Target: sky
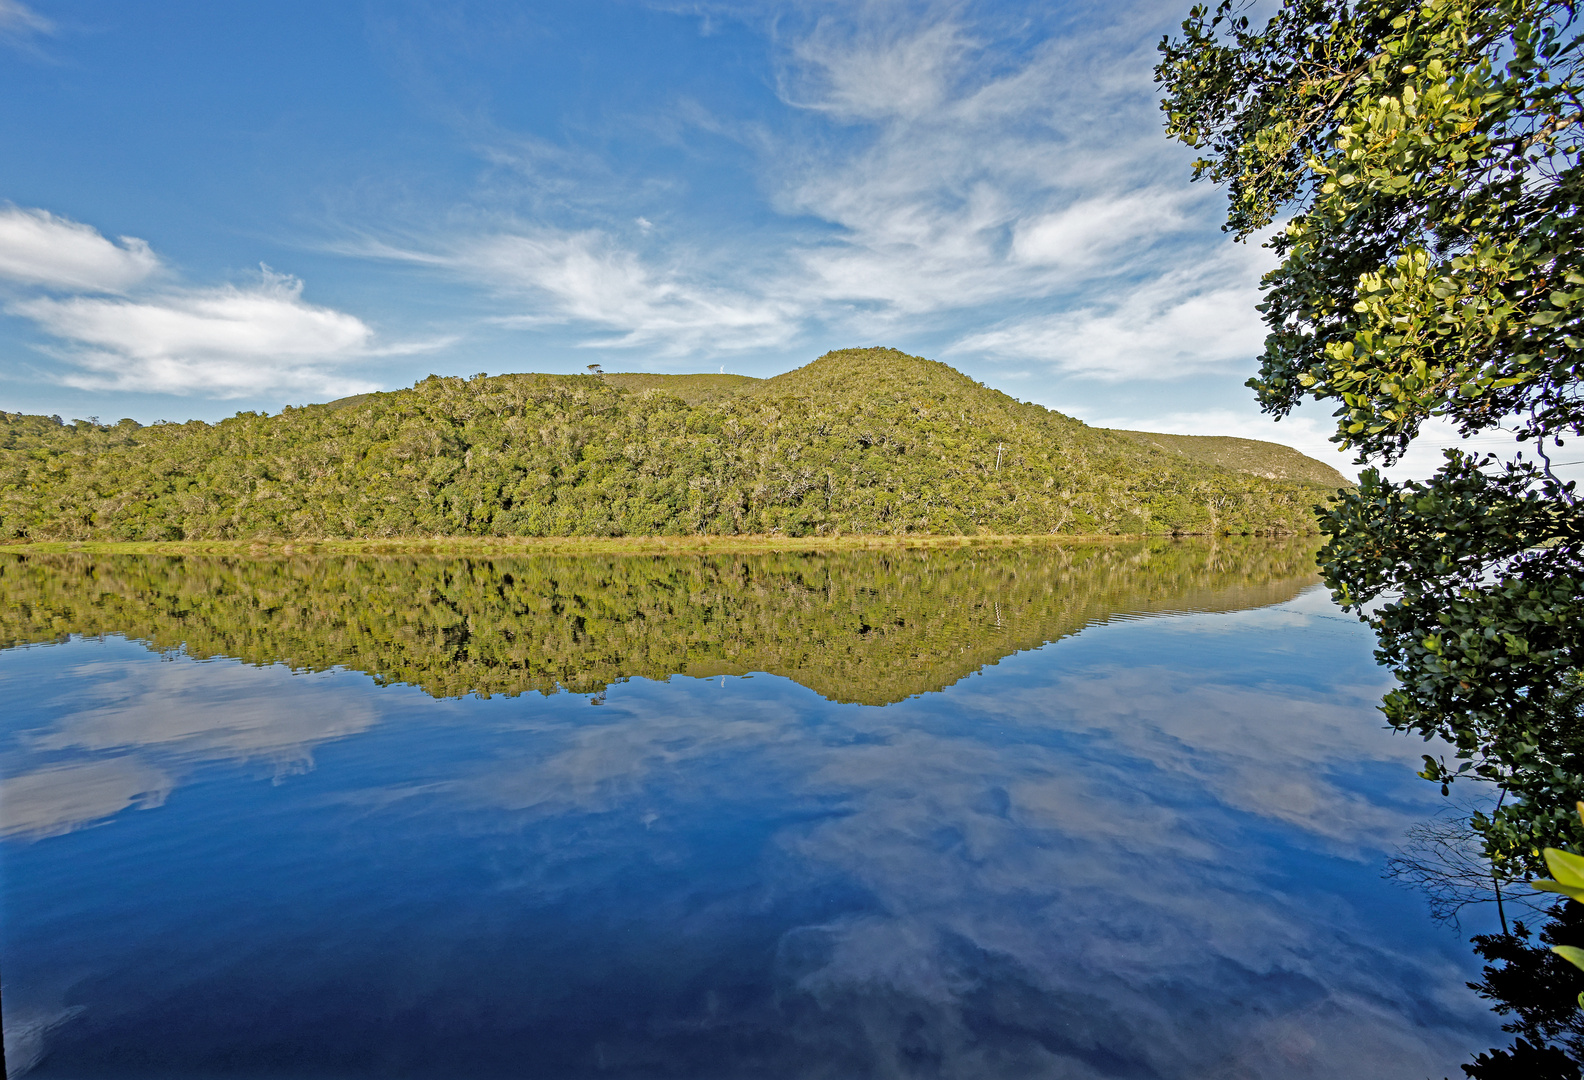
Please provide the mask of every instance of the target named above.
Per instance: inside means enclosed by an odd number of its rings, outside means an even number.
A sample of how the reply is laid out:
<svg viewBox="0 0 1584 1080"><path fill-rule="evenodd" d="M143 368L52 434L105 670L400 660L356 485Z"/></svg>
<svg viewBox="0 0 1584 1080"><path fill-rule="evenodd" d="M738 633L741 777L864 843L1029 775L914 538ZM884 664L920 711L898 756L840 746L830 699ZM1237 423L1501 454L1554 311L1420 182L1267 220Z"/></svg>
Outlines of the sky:
<svg viewBox="0 0 1584 1080"><path fill-rule="evenodd" d="M1272 253L1223 234L1224 195L1188 179L1193 152L1165 138L1152 75L1156 44L1186 15L1186 0L942 3L870 0L717 3L670 0L271 2L0 0L0 410L111 420L209 419L409 385L429 374L612 371L783 373L836 348L883 345L946 362L991 386L1101 426L1279 440L1355 472L1329 442L1330 410L1311 405L1274 424L1242 383L1255 372L1264 332L1254 307ZM1400 472L1428 472L1447 433L1433 430Z"/></svg>

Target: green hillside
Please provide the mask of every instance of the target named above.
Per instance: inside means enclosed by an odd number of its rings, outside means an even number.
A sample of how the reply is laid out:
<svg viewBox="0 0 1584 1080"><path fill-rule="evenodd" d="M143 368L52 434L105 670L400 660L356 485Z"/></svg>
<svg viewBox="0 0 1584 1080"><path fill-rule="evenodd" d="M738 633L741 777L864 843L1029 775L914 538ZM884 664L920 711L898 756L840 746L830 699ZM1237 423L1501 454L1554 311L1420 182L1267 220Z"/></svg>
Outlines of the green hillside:
<svg viewBox="0 0 1584 1080"><path fill-rule="evenodd" d="M607 383L637 394L651 390L659 390L675 395L691 405L735 395L766 381L746 376L731 374L685 374L675 375L640 373L606 373L602 377Z"/></svg>
<svg viewBox="0 0 1584 1080"><path fill-rule="evenodd" d="M1199 436L1164 434L1114 429L1117 433L1145 443L1215 465L1272 479L1293 480L1336 488L1354 483L1333 467L1282 444L1228 436Z"/></svg>
<svg viewBox="0 0 1584 1080"><path fill-rule="evenodd" d="M1104 430L989 389L944 365L884 348L833 352L804 367L764 381L731 376L523 375L425 379L412 388L264 415L249 412L215 424L101 425L0 412L0 540L131 540L479 536L783 535L1313 532L1312 506L1333 494L1337 484L1270 478Z"/></svg>

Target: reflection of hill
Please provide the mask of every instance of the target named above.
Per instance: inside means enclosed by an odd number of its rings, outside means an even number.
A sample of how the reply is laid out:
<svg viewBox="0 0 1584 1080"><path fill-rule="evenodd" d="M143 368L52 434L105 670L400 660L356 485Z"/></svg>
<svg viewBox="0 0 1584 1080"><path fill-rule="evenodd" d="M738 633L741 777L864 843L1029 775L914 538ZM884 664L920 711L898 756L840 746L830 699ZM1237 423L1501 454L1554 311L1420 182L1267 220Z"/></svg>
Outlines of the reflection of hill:
<svg viewBox="0 0 1584 1080"><path fill-rule="evenodd" d="M437 696L567 690L592 693L621 678L768 672L790 677L832 700L878 705L952 684L978 668L1119 614L1189 610L1233 610L1283 601L1314 580L1312 543L1159 543L1087 546L719 556L357 559L328 557L249 561L198 557L42 555L0 556L0 646L57 640L71 634L124 634L160 648L310 669L342 666L369 672L381 681L412 683Z"/></svg>

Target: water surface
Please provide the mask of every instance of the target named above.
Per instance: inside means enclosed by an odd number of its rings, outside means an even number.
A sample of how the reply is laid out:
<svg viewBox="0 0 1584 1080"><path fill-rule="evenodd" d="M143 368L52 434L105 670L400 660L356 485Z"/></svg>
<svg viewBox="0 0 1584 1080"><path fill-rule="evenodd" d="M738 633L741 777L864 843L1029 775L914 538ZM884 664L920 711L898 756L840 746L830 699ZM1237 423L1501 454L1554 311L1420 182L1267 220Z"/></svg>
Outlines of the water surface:
<svg viewBox="0 0 1584 1080"><path fill-rule="evenodd" d="M1414 772L1425 746L1385 731L1375 705L1387 685L1366 630L1334 608L1311 574L1309 547L1266 543L741 557L431 560L8 557L0 560L0 696L4 1025L9 1064L33 1077L1442 1077L1500 1037L1465 982L1476 971L1460 937L1425 919L1423 900L1381 879L1383 859L1441 800Z"/></svg>

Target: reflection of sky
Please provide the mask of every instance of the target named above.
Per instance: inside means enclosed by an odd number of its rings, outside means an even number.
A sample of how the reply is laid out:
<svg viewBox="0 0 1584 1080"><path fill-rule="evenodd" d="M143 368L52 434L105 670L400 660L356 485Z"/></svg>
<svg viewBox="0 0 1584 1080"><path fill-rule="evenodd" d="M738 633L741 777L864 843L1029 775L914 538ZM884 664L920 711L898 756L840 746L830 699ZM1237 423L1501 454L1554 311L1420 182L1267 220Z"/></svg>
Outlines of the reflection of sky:
<svg viewBox="0 0 1584 1080"><path fill-rule="evenodd" d="M1423 745L1385 732L1373 706L1384 686L1365 632L1314 590L1285 605L1247 612L1115 623L1004 661L950 688L883 708L835 705L779 677L635 681L612 687L596 709L584 695L442 702L350 672L313 675L158 657L116 639L0 653L0 691L15 703L3 732L5 1001L8 1051L38 1062L32 1076L130 1076L143 1061L164 1075L1354 1077L1450 1075L1471 1048L1492 1045L1494 1023L1462 984L1473 966L1458 939L1424 920L1422 901L1379 880L1383 853L1439 799L1414 773Z"/></svg>

